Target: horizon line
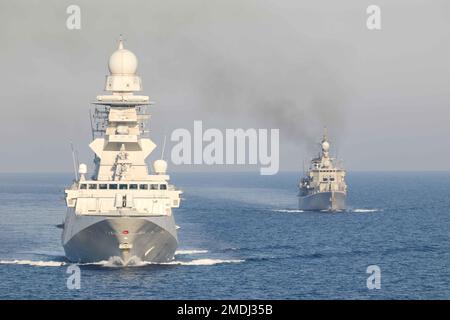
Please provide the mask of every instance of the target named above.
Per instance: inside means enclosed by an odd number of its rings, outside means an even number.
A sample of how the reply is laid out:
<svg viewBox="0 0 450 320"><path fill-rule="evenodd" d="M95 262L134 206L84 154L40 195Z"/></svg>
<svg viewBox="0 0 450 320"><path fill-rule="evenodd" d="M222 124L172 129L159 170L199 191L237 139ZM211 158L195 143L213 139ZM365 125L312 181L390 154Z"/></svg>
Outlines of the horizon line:
<svg viewBox="0 0 450 320"><path fill-rule="evenodd" d="M408 172L450 172L450 169L415 169L405 170L385 169L387 170L379 169L364 169L360 170L346 170L346 173L359 172L359 173L370 172L385 172L387 173L392 172L392 173L399 172L397 173L403 172L407 173ZM259 176L259 170L239 170L235 171L225 170L177 170L166 173L170 175L173 173L257 173ZM3 174L66 174L73 175L73 172L67 171L12 171L8 172L4 171L0 171L0 175ZM275 175L279 173L301 173L303 170L279 170ZM151 175L153 173L148 173Z"/></svg>

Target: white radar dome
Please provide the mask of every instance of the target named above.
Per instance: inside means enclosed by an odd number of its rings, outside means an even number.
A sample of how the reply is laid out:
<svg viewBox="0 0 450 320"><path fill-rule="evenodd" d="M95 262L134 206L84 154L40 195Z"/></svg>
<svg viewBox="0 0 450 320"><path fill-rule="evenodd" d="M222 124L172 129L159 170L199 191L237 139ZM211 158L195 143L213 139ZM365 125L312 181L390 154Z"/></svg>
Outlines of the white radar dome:
<svg viewBox="0 0 450 320"><path fill-rule="evenodd" d="M330 147L329 143L327 141L323 141L325 142L322 142L322 148L324 151L328 151Z"/></svg>
<svg viewBox="0 0 450 320"><path fill-rule="evenodd" d="M163 160L159 159L161 160L156 160L153 164L154 172L157 174L165 174L167 170L167 162Z"/></svg>
<svg viewBox="0 0 450 320"><path fill-rule="evenodd" d="M137 58L134 53L128 50L123 48L123 43L121 39L119 42L119 48L111 56L109 60L109 70L112 75L133 75L136 73L138 62Z"/></svg>

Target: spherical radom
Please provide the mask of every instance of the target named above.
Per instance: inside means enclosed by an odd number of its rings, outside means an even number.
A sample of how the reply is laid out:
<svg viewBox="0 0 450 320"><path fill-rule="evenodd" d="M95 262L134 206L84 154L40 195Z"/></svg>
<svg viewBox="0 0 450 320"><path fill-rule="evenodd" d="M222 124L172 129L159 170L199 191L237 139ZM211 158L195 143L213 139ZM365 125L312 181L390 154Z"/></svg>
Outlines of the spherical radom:
<svg viewBox="0 0 450 320"><path fill-rule="evenodd" d="M111 74L124 75L132 75L136 73L138 62L136 57L133 52L122 48L115 51L111 56L109 60L109 69Z"/></svg>
<svg viewBox="0 0 450 320"><path fill-rule="evenodd" d="M323 141L325 142L322 142L322 148L324 151L328 151L330 147L329 143L327 141Z"/></svg>

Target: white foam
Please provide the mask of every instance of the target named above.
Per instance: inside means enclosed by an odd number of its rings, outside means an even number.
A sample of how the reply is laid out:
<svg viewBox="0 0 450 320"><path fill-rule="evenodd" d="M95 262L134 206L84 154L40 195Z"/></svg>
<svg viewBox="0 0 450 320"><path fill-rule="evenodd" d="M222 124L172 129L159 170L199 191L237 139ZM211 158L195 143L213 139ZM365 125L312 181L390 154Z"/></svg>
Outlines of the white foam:
<svg viewBox="0 0 450 320"><path fill-rule="evenodd" d="M175 253L175 255L184 255L197 254L201 254L208 253L208 250L199 250L194 249L190 250L177 250Z"/></svg>
<svg viewBox="0 0 450 320"><path fill-rule="evenodd" d="M273 209L275 210L271 210L275 212L286 213L300 213L304 212L303 210L295 209Z"/></svg>
<svg viewBox="0 0 450 320"><path fill-rule="evenodd" d="M42 261L24 260L0 260L0 264L7 264L26 265L34 266L47 267L57 267L61 266L66 265L66 262L54 261Z"/></svg>
<svg viewBox="0 0 450 320"><path fill-rule="evenodd" d="M94 262L84 263L75 263L76 265L83 266L95 265L100 266L108 266L110 263L110 261L103 260L103 261Z"/></svg>
<svg viewBox="0 0 450 320"><path fill-rule="evenodd" d="M116 256L112 256L108 260L104 260L96 262L84 263L77 263L77 265L84 266L94 265L95 266L108 267L112 268L117 267L137 267L144 266L150 263L147 262L142 260L135 256L130 257L127 261L125 261L120 257Z"/></svg>
<svg viewBox="0 0 450 320"><path fill-rule="evenodd" d="M168 265L177 265L196 266L207 266L220 264L233 263L240 263L246 261L244 260L232 260L212 259L195 259L197 260L185 261L179 261L175 260L170 262L165 263L161 263L159 264Z"/></svg>
<svg viewBox="0 0 450 320"><path fill-rule="evenodd" d="M197 266L208 266L220 264L235 263L240 263L246 260L239 260L207 259L209 258L186 261L173 260L173 261L162 263L147 262L141 260L137 257L131 257L125 264L120 257L112 257L108 260L89 263L79 263L76 265L98 265L104 267L138 267L150 265L174 265ZM58 261L44 261L22 260L0 260L0 264L4 264L25 265L43 267L59 267L71 264L70 263ZM206 253L208 250L186 250L184 251Z"/></svg>
<svg viewBox="0 0 450 320"><path fill-rule="evenodd" d="M19 260L17 259L13 260L0 260L0 264L5 264L26 265L42 267L58 267L67 265L71 264L75 264L80 266L97 265L103 266L107 266L115 264L117 265L119 263L113 263L115 262L110 260L106 261L102 261L87 263L73 263L61 261L44 261L24 260Z"/></svg>
<svg viewBox="0 0 450 320"><path fill-rule="evenodd" d="M374 212L381 211L378 209L354 209L350 211L358 213L365 213Z"/></svg>
<svg viewBox="0 0 450 320"><path fill-rule="evenodd" d="M121 258L117 257L113 257L107 261L102 264L102 266L107 267L121 267L125 266L130 267L138 267L152 265L173 265L196 266L208 266L220 264L231 263L240 263L246 260L233 260L211 259L198 259L187 261L174 260L169 262L163 262L159 263L155 262L149 262L140 260L138 257L132 257L128 260L126 264L124 264Z"/></svg>
<svg viewBox="0 0 450 320"><path fill-rule="evenodd" d="M97 265L105 267L123 267L125 264L123 260L120 257L116 256L112 256L114 257L110 257L109 260L105 260L92 263L87 263L82 265ZM130 260L132 259L134 258L130 258Z"/></svg>

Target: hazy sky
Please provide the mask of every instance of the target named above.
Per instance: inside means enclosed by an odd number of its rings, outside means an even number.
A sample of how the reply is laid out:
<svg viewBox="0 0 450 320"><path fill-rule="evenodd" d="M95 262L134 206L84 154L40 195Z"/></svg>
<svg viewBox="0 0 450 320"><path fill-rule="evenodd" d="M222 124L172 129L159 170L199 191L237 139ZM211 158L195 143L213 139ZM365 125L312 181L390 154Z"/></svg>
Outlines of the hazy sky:
<svg viewBox="0 0 450 320"><path fill-rule="evenodd" d="M144 92L158 103L152 108L151 128L153 141L161 145L162 136L177 128L192 129L194 120L203 120L204 127L229 128L281 128L281 170L301 170L303 159L308 159L316 149L324 125L328 126L331 140L348 170L450 170L450 146L447 140L450 129L450 2L446 0L349 1L250 0L50 1L0 1L1 139L0 172L72 171L69 141L73 141L80 154L80 159L92 166L92 154L88 147L91 137L88 113L90 103L103 91L108 59L117 46L118 35L123 34L126 39L125 47L133 51L139 59L138 74L143 78ZM366 9L371 3L381 6L382 31L369 31L366 27ZM81 30L68 30L66 9L71 3L81 6ZM212 169L197 166L180 168L169 164L169 171Z"/></svg>

